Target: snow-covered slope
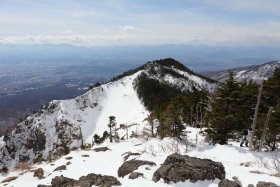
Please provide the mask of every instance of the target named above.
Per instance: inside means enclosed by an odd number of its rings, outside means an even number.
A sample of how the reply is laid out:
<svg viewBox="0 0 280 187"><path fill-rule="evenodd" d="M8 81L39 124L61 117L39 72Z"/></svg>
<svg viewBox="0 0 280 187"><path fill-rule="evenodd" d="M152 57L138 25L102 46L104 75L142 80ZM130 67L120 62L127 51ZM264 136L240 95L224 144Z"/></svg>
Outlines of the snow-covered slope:
<svg viewBox="0 0 280 187"><path fill-rule="evenodd" d="M51 160L62 155L70 149L79 148L82 143L92 143L94 133L100 135L109 128L107 126L109 120L109 116L115 116L117 124L124 124L128 125L137 124L135 130L141 131L147 122L145 120L149 113L145 108L138 97L134 87L135 80L143 73L147 74L150 77L174 86L179 87L183 90L192 90L192 88L212 90L216 86L214 82L190 71L177 62L172 59L168 59L169 64L166 64L162 61L150 62L139 68L119 76L110 82L94 88L82 95L73 99L65 100L55 100L46 105L39 111L22 122L16 128L10 135L0 138L0 164L12 166L19 162L35 162L39 160Z"/></svg>
<svg viewBox="0 0 280 187"><path fill-rule="evenodd" d="M264 80L272 76L275 69L280 67L280 61L272 61L274 62L269 62L264 64L245 67L232 69L224 71L220 71L212 73L211 72L208 76L214 80L222 82L226 80L228 76L228 71L229 71L233 72L235 80L239 82L241 82L245 80L252 80L258 82L259 82L262 80Z"/></svg>
<svg viewBox="0 0 280 187"><path fill-rule="evenodd" d="M7 139L10 144L10 147L2 146L0 152L1 161L26 161L34 158L37 154L42 153L44 158L56 155L63 149L63 146L68 146L69 148L80 147L81 143L81 138L86 142L91 143L94 133L100 134L107 130L108 118L110 116L115 116L118 123L123 124L138 123L142 123L148 113L139 100L133 88L132 82L141 72L123 78L117 81L108 83L93 89L81 96L74 99L57 101L52 101L40 111L32 116L28 117L25 121L17 125L17 127ZM7 151L11 153L15 150L14 154L7 154Z"/></svg>
<svg viewBox="0 0 280 187"><path fill-rule="evenodd" d="M260 181L272 182L280 186L280 178L271 175L276 171L265 169L260 162L262 158L270 159L273 154L263 152L261 153L248 151L248 148L239 148L238 143L232 142L233 145L210 145L204 142L204 137L199 133L199 129L188 127L187 130L189 143L194 145L198 136L197 147L189 147L186 151L186 146L171 138L160 139L154 138L147 140L134 138L127 141L122 141L119 143L110 143L108 140L99 146L107 146L110 150L103 152L96 152L92 150L98 146L88 150L77 150L70 153L70 154L50 163L44 163L32 166L34 171L37 168L43 168L44 172L44 179L39 179L33 176L33 172L29 170L19 170L11 172L5 176L0 176L0 182L6 178L14 176L18 177L17 179L8 183L3 183L16 187L35 187L39 184L49 185L54 177L62 175L66 177L72 178L77 180L80 176L84 176L90 173L93 173L117 177L118 168L122 165L125 152L140 153L138 156L132 156L127 160L135 159L151 161L156 163L156 166L140 166L136 171L144 174L144 177L140 177L132 181L128 176L118 179L124 187L144 187L148 186L169 187L173 186L180 187L186 186L195 187L217 187L220 180L208 181L199 181L192 183L188 180L184 182L174 183L171 182L168 184L161 180L156 183L152 180L153 174L156 170L163 163L167 156L175 152L195 157L211 159L215 161L220 162L224 165L227 179L232 179L232 177L238 177L244 187L248 186L249 183L255 186ZM53 171L59 166L64 165L68 162L71 162L64 171ZM70 160L65 158L73 158ZM86 157L83 155L89 155Z"/></svg>

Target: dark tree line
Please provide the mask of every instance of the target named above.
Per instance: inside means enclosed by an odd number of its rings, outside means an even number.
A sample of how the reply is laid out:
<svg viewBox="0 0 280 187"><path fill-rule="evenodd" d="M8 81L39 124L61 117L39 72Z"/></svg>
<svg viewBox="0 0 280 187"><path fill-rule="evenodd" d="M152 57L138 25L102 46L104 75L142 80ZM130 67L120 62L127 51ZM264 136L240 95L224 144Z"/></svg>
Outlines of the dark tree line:
<svg viewBox="0 0 280 187"><path fill-rule="evenodd" d="M153 114L149 116L149 120L152 125L152 122L155 118L159 123L157 127L157 135L162 138L167 137L176 137L180 139L184 134L184 129L186 128L185 124L194 124L194 122L202 122L205 111L205 105L201 104L204 102L207 102L208 96L207 98L208 93L203 90L197 90L194 86L191 91L184 91L182 88L151 78L151 76L143 73L135 80L134 85L136 89L137 93L139 97L142 101L145 107ZM154 131L152 129L152 137L154 135ZM153 69L149 70L153 71ZM153 74L153 72L149 73Z"/></svg>
<svg viewBox="0 0 280 187"><path fill-rule="evenodd" d="M261 143L261 137L265 134L263 145L269 150L275 150L280 140L280 69L276 69L272 77L264 81L259 105L257 109L258 118L254 113L257 103L259 92L259 87L261 86L251 82L238 83L234 81L232 73L229 74L229 77L226 82L219 87L212 96L210 102L210 109L207 113L206 118L208 128L206 131L209 138L212 143L227 144L229 139L233 139L237 138L240 131L252 127L254 116L256 120L256 131L253 140L254 149L258 149ZM264 127L267 122L267 125L264 129ZM262 132L266 131L266 133Z"/></svg>

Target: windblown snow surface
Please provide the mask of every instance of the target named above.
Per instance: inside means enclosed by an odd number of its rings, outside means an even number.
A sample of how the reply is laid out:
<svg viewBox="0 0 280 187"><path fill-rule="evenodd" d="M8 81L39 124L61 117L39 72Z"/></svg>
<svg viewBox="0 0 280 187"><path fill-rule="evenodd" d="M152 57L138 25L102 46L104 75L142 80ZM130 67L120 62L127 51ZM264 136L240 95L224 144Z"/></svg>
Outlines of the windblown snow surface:
<svg viewBox="0 0 280 187"><path fill-rule="evenodd" d="M184 186L197 187L216 187L220 180L208 181L199 181L195 183L188 181L183 182L166 184L161 180L155 184L152 180L152 176L156 169L160 167L160 164L164 162L165 158L173 152L177 152L191 156L211 159L220 162L224 165L226 173L226 178L230 179L236 175L245 187L249 184L256 184L261 181L273 182L280 185L280 178L271 176L275 171L265 169L260 163L261 158L270 158L272 153L261 153L248 151L247 148L242 148L238 147L238 143L232 143L232 145L210 145L204 142L204 137L198 133L199 129L187 127L189 144L195 144L197 135L198 143L196 148L190 148L186 149L185 145L178 143L173 138L166 138L162 140L154 138L148 140L140 138L135 138L122 141L119 143L111 143L107 141L100 145L92 147L90 150L80 150L72 151L70 154L50 163L43 163L39 165L34 165L32 169L43 168L45 172L45 178L40 180L34 177L32 172L27 170L23 171L14 171L4 176L0 176L0 182L7 177L17 176L17 179L6 184L10 187L35 187L39 184L50 184L52 178L63 175L70 178L77 179L81 176L91 173L106 175L111 175L117 177L117 171L123 162L123 158L122 154L129 151L142 154L136 157L131 157L130 159L138 158L142 160L146 160L156 162L156 166L140 166L137 171L142 172L145 176L134 180L128 179L128 176L119 179L123 186L131 187L132 186L138 187L155 186L173 186L180 187ZM69 160L64 159L67 157L73 157L70 164L65 171L52 171L57 167L61 165L65 165ZM111 150L104 152L95 152L91 149L101 146L107 146ZM246 162L249 166L247 167L239 165ZM251 171L260 171L262 174L251 173ZM84 157L81 155L89 155L89 157Z"/></svg>

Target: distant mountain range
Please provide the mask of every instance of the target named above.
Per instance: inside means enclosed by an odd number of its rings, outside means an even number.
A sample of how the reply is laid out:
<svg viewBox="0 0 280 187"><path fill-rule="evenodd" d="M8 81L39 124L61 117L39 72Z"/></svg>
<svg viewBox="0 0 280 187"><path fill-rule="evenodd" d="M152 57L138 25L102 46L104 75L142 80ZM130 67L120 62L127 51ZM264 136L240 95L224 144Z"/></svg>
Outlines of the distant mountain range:
<svg viewBox="0 0 280 187"><path fill-rule="evenodd" d="M228 77L228 72L230 71L233 73L235 80L239 82L251 80L258 83L261 81L266 79L272 76L275 69L280 67L280 61L274 61L259 65L255 65L237 68L226 70L219 71L213 72L207 74L208 77L217 81L221 82L225 81Z"/></svg>
<svg viewBox="0 0 280 187"><path fill-rule="evenodd" d="M280 59L280 48L274 47L256 47L234 46L226 46L188 45L184 44L180 45L153 45L131 46L115 46L93 47L86 47L67 45L16 45L0 44L0 65L4 63L12 64L25 63L30 63L34 64L51 62L57 64L65 63L70 64L77 64L95 62L92 64L105 65L110 61L117 64L123 64L123 62L127 62L132 66L136 67L149 60L164 58L173 58L178 60L189 68L198 72L220 70L252 65L270 61Z"/></svg>

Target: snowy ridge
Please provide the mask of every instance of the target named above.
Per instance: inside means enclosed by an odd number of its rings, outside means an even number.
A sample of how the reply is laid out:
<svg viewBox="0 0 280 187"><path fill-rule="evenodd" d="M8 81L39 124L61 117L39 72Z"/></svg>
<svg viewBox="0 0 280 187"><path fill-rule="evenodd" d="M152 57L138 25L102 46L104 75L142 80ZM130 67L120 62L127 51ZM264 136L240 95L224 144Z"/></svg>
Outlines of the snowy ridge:
<svg viewBox="0 0 280 187"><path fill-rule="evenodd" d="M164 66L157 64L147 64L147 65L144 72L143 70L143 73L147 74L149 77L157 80L161 82L164 82L179 88L182 90L187 91L192 91L193 87L194 87L198 90L202 90L213 91L216 86L216 83L212 82L190 73L191 72L181 70L174 67L175 66L168 67L170 66Z"/></svg>
<svg viewBox="0 0 280 187"><path fill-rule="evenodd" d="M115 80L94 88L84 94L73 99L65 100L53 100L36 113L17 125L16 129L9 135L0 138L0 159L4 165L14 166L19 162L32 162L40 159L51 160L64 154L66 149L79 148L82 143L92 143L94 134L102 135L104 131L108 129L109 116L115 116L117 124L134 125L133 131L142 131L147 123L145 120L149 113L144 107L135 90L134 83L138 76L144 73L150 77L182 89L191 91L194 86L199 90L204 89L211 90L215 84L184 71L159 63L148 63L143 66L132 73Z"/></svg>
<svg viewBox="0 0 280 187"><path fill-rule="evenodd" d="M51 102L36 114L27 118L24 122L18 124L16 128L9 137L9 142L14 149L9 151L6 146L1 146L0 151L0 156L2 161L14 165L19 161L28 160L33 160L39 151L43 156L45 158L59 154L60 148L65 144L71 148L80 147L81 143L81 138L83 138L84 143L91 143L93 138L93 133L102 134L107 129L108 119L109 116L115 116L118 123L120 124L143 123L143 120L147 117L148 113L139 100L135 91L133 88L133 81L141 72L135 74L121 79L117 81L108 83L95 88L80 96L74 99L57 101L56 100ZM43 137L37 137L32 132L38 131L45 136ZM36 142L45 141L41 144L36 144ZM14 155L8 153L13 151L15 149ZM31 135L36 137L30 139ZM36 147L36 149L32 149L31 147ZM50 151L52 155L49 155Z"/></svg>
<svg viewBox="0 0 280 187"><path fill-rule="evenodd" d="M258 83L259 82L263 80L265 80L272 76L275 69L280 67L280 61L272 61L274 62L270 62L260 65L256 65L240 68L230 69L229 71L233 72L235 80L239 82L241 82L247 80L252 80ZM228 70L224 71L221 71L213 73L210 73L209 77L215 80L222 82L226 80L228 76Z"/></svg>
<svg viewBox="0 0 280 187"><path fill-rule="evenodd" d="M200 77L193 75L190 74L190 73L179 70L175 68L172 68L172 70L189 79L188 84L196 85L195 86L196 88L200 90L201 89L205 89L210 91L210 92L214 90L216 86L216 84L211 83L210 84L207 80L203 79Z"/></svg>

